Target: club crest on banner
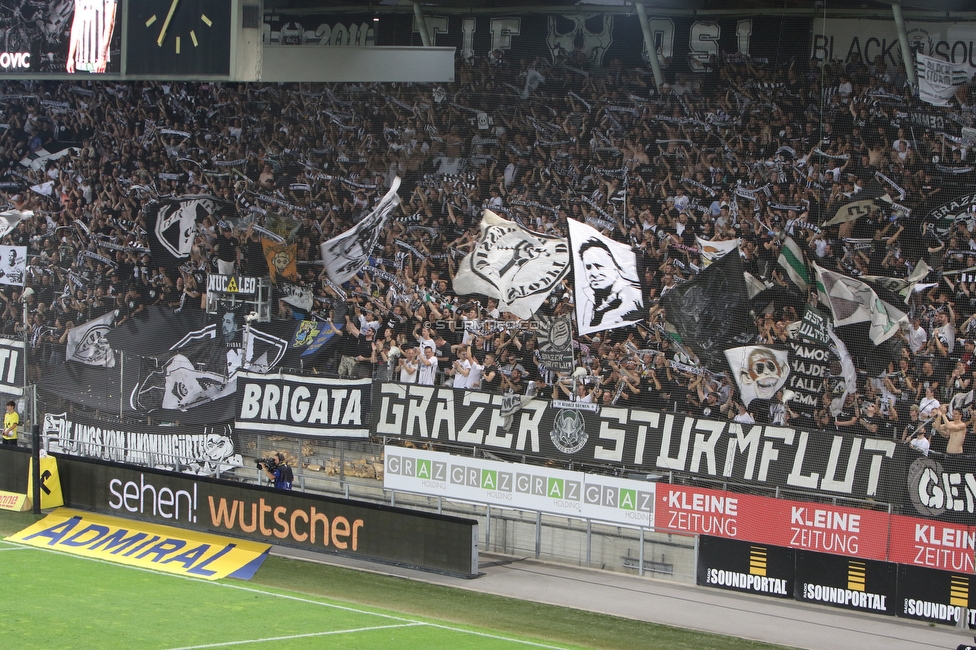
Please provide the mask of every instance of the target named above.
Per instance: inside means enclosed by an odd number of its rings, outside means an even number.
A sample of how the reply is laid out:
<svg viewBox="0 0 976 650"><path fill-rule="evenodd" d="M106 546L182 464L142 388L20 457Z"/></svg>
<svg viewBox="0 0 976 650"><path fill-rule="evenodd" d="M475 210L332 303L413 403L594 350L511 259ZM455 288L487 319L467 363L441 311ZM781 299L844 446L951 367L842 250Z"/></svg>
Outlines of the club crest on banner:
<svg viewBox="0 0 976 650"><path fill-rule="evenodd" d="M179 198L161 201L157 207L152 231L157 242L173 257L182 259L189 257L196 232L196 224L206 217L215 215L228 206L226 202L209 195L188 195Z"/></svg>
<svg viewBox="0 0 976 650"><path fill-rule="evenodd" d="M585 430L585 421L580 411L569 409L561 409L556 416L553 423L553 428L550 434L551 439L556 448L564 454L571 455L581 450L587 444L588 436Z"/></svg>

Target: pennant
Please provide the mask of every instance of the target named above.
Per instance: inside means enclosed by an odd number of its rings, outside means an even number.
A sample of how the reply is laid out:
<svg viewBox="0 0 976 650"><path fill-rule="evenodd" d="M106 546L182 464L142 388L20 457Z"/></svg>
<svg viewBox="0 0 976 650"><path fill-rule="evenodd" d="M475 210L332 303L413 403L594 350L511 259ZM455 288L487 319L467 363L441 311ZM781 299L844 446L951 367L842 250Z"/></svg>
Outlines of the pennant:
<svg viewBox="0 0 976 650"><path fill-rule="evenodd" d="M725 356L739 389L741 400L746 407L756 398L772 400L780 389L785 385L790 373L789 356L788 351L764 346L743 346L725 350Z"/></svg>
<svg viewBox="0 0 976 650"><path fill-rule="evenodd" d="M788 276L801 291L806 292L810 285L809 275L802 249L796 243L791 237L787 236L781 248L778 262L786 271Z"/></svg>
<svg viewBox="0 0 976 650"><path fill-rule="evenodd" d="M180 264L189 259L199 223L209 215L214 222L236 218L236 209L234 203L208 195L184 195L184 196L162 199L148 205L144 210L150 247L154 264L168 268L178 268Z"/></svg>
<svg viewBox="0 0 976 650"><path fill-rule="evenodd" d="M114 368L116 364L115 355L106 337L107 332L111 330L118 311L113 310L100 317L74 327L68 332L66 350L66 360L75 361L89 365L110 368Z"/></svg>
<svg viewBox="0 0 976 650"><path fill-rule="evenodd" d="M453 290L461 296L475 293L499 299L498 311L508 311L523 319L531 318L554 288L558 286L569 270L569 248L566 239L539 234L528 230L513 222L505 220L490 210L484 210L480 225L481 235L475 248L461 260L453 284Z"/></svg>
<svg viewBox="0 0 976 650"><path fill-rule="evenodd" d="M0 246L0 285L24 286L25 282L27 263L27 246Z"/></svg>
<svg viewBox="0 0 976 650"><path fill-rule="evenodd" d="M749 296L740 255L733 253L720 258L690 281L682 283L664 294L661 303L665 308L667 321L674 327L681 339L706 365L721 365L724 360L724 349L750 344L755 334L755 325L751 318Z"/></svg>
<svg viewBox="0 0 976 650"><path fill-rule="evenodd" d="M740 242L738 238L722 241L708 241L696 236L697 246L701 252L702 258L702 266L707 267L714 261L732 251L738 249Z"/></svg>
<svg viewBox="0 0 976 650"><path fill-rule="evenodd" d="M296 260L297 256L297 244L288 244L262 239L262 246L272 283L278 284L278 276L286 279L295 280L299 279Z"/></svg>
<svg viewBox="0 0 976 650"><path fill-rule="evenodd" d="M916 61L918 84L918 97L929 104L940 106L947 106L955 95L958 88L969 79L965 68L955 66L951 63L941 59L925 55L920 52L916 52Z"/></svg>
<svg viewBox="0 0 976 650"><path fill-rule="evenodd" d="M815 264L814 266L817 276L817 289L820 300L830 308L836 326L842 326L863 323L870 323L869 337L874 345L878 345L895 335L902 323L907 327L907 315L893 306L881 300L876 292L867 284L859 280L822 268Z"/></svg>
<svg viewBox="0 0 976 650"><path fill-rule="evenodd" d="M340 285L351 279L366 266L389 215L400 203L397 191L400 185L400 179L397 175L389 190L373 211L352 228L337 236L321 244L321 254L324 261L327 275L334 282Z"/></svg>
<svg viewBox="0 0 976 650"><path fill-rule="evenodd" d="M575 304L578 330L581 335L637 323L646 317L636 255L631 247L606 237L590 226L575 220L568 220L569 242L572 252Z"/></svg>

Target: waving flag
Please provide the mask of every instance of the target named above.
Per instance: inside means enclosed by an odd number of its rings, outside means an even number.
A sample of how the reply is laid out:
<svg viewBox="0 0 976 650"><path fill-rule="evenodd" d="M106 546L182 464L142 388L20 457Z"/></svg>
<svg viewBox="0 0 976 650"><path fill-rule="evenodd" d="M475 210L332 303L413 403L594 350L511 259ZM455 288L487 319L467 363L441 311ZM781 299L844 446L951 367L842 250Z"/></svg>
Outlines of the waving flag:
<svg viewBox="0 0 976 650"><path fill-rule="evenodd" d="M786 237L780 252L778 262L786 271L791 280L803 291L806 292L810 285L809 275L805 259L802 250L791 237Z"/></svg>
<svg viewBox="0 0 976 650"><path fill-rule="evenodd" d="M636 254L631 247L604 236L589 225L570 219L568 223L575 284L575 298L578 330L581 335L632 324L644 319L647 315L643 303L643 292L638 271Z"/></svg>
<svg viewBox="0 0 976 650"><path fill-rule="evenodd" d="M481 236L474 250L462 259L453 282L453 289L460 295L479 293L499 300L498 310L510 312L523 319L530 318L565 276L569 268L569 247L565 239L532 232L513 222L505 220L489 210L484 210L481 222Z"/></svg>
<svg viewBox="0 0 976 650"><path fill-rule="evenodd" d="M869 323L869 337L874 345L878 345L894 336L902 324L907 327L907 314L879 298L878 294L867 284L859 280L814 265L817 276L817 287L820 300L830 308L837 327L862 323Z"/></svg>
<svg viewBox="0 0 976 650"><path fill-rule="evenodd" d="M337 286L347 282L366 266L389 215L400 203L397 191L400 185L400 177L395 177L391 187L373 211L352 228L321 244L320 248L327 275Z"/></svg>

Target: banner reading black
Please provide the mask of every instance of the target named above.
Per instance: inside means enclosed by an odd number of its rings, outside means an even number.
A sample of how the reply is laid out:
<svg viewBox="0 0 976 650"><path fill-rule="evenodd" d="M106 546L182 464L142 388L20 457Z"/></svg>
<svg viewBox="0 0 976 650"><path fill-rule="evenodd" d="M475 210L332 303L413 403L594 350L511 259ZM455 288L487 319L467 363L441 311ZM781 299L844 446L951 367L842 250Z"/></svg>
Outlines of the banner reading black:
<svg viewBox="0 0 976 650"><path fill-rule="evenodd" d="M509 429L505 425L502 395L488 393L392 383L374 383L371 423L375 434L426 442L458 443L498 451L506 451L548 459L633 468L645 471L672 471L683 474L765 486L800 489L831 495L844 495L898 503L904 498L904 463L907 447L891 441L834 432L805 431L784 427L741 424L665 413L581 404L593 410L580 410L538 399L529 400L514 417Z"/></svg>
<svg viewBox="0 0 976 650"><path fill-rule="evenodd" d="M148 469L135 469L112 463L59 455L58 461L66 504L72 507L208 532L285 545L320 552L377 560L466 576L477 576L477 521L406 510L388 506L286 491L209 478L191 477Z"/></svg>
<svg viewBox="0 0 976 650"><path fill-rule="evenodd" d="M795 599L859 611L891 615L898 613L896 601L896 565L891 563L853 558L796 550Z"/></svg>
<svg viewBox="0 0 976 650"><path fill-rule="evenodd" d="M785 598L793 598L795 559L793 549L770 546L702 535L699 539L697 569L697 585L707 586Z"/></svg>

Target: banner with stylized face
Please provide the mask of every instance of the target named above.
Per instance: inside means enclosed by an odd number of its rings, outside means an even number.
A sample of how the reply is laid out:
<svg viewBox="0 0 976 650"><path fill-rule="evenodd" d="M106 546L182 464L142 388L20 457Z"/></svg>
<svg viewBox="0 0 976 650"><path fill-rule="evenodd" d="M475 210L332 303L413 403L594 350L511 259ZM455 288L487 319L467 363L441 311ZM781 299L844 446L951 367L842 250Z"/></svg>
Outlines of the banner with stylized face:
<svg viewBox="0 0 976 650"><path fill-rule="evenodd" d="M635 252L630 246L617 242L602 235L592 227L574 220L568 220L571 257L573 263L576 310L578 329L581 335L633 324L646 318Z"/></svg>
<svg viewBox="0 0 976 650"><path fill-rule="evenodd" d="M789 351L762 346L744 346L727 350L725 354L740 391L741 401L747 406L756 398L770 400L784 386L790 373L790 367L788 361Z"/></svg>

